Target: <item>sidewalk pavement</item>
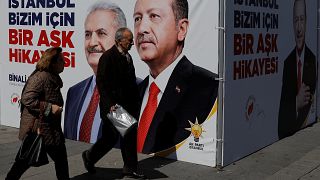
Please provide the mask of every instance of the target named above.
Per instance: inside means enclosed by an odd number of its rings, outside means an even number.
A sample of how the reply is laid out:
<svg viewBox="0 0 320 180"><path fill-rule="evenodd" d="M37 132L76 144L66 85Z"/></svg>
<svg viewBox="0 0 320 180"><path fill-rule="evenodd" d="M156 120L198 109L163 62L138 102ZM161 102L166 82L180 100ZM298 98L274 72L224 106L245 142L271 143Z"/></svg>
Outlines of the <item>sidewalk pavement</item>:
<svg viewBox="0 0 320 180"><path fill-rule="evenodd" d="M155 179L194 180L198 179L209 180L255 180L259 179L278 180L292 180L296 179L305 180L315 180L320 179L320 123L317 123L312 126L298 132L294 135L277 142L258 151L220 170L211 167L157 157L139 154L139 163L140 167L149 179ZM88 149L91 145L85 143L67 140L65 145L67 146L70 174L71 180L93 180L122 179L121 174L123 164L120 149L113 149L96 164L97 169L97 173L93 175L88 174L84 168L81 156L82 151ZM4 179L9 169L13 164L15 156L20 144L17 138L18 129L4 126L0 126L0 179ZM23 175L21 179L26 180L52 180L56 179L54 165L51 160L49 164L38 168L31 168Z"/></svg>

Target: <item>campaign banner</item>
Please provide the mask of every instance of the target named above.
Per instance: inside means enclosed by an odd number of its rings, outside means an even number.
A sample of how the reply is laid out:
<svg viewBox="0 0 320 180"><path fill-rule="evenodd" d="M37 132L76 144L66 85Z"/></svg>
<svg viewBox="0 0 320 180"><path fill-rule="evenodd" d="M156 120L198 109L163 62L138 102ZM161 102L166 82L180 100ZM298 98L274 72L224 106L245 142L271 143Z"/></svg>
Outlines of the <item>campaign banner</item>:
<svg viewBox="0 0 320 180"><path fill-rule="evenodd" d="M318 9L317 13L318 11L317 26L318 33L317 48L318 46L317 57L319 61L320 51L319 52L320 44L320 3L318 0ZM317 118L319 122L320 119L320 112L318 107L320 107L320 101L319 90L320 88L317 88L318 91L316 92L318 93L317 100ZM319 75L318 73L318 80L317 87L319 87L320 80ZM319 66L320 66L318 62L318 69L319 71Z"/></svg>
<svg viewBox="0 0 320 180"><path fill-rule="evenodd" d="M2 75L3 71L2 68L2 64L0 60L0 86L1 85L3 84L1 82L3 82L3 73ZM1 121L2 107L1 103L2 104L1 102L3 101L1 101L2 91L2 86L0 88L0 124L2 124Z"/></svg>
<svg viewBox="0 0 320 180"><path fill-rule="evenodd" d="M40 58L42 53L48 48L54 46L59 46L63 48L63 53L65 61L65 70L62 75L64 86L62 89L62 94L66 95L66 90L71 84L76 82L78 78L84 78L86 73L91 72L84 66L86 62L80 60L82 49L76 46L82 42L80 38L82 32L78 31L79 27L76 17L76 5L73 1L24 1L10 0L1 2L1 14L2 20L1 33L1 40L7 43L1 43L2 54L3 76L2 87L6 87L2 92L1 110L3 111L1 115L2 124L14 127L19 127L20 116L19 105L21 93L23 87L28 77L35 68L36 63ZM82 64L83 66L81 74L79 70Z"/></svg>
<svg viewBox="0 0 320 180"><path fill-rule="evenodd" d="M174 16L173 6L166 1L161 1L151 4L143 3L136 7L136 1L124 0L111 1L107 0L9 0L0 2L1 8L0 15L2 22L0 36L1 40L0 48L3 53L1 60L1 87L7 88L1 88L1 124L14 127L19 127L19 105L22 89L44 50L53 46L62 46L65 60L65 69L61 75L63 82L62 94L65 101L62 126L67 139L79 140L81 126L85 112L89 104L95 84L95 74L98 61L102 51L108 50L114 43L114 23L121 18L114 20L115 16L122 16L118 9L124 13L127 27L132 30L135 39L138 30L148 33L153 33L154 38L152 44L165 43L160 46L165 52L171 50L167 47L175 45L171 39L165 38L173 34L162 28L174 26L161 26ZM166 88L157 108L164 106L169 107L164 103L177 104L173 109L161 110L159 117L167 117L175 119L164 119L161 124L162 118L151 126L148 146L145 152L185 161L197 163L211 166L215 166L216 128L217 105L213 74L218 74L218 32L219 2L208 0L196 1L190 0L188 10L188 21L181 21L185 38L179 63L175 66L182 70L174 73L179 75L180 82L171 82L171 79L177 79L172 76L168 83L173 88L168 94ZM139 82L143 81L149 74L149 67L142 59L136 43L130 51L135 68L135 72ZM94 144L101 135L102 121L100 117L100 110L98 106L92 125L89 142ZM155 7L151 14L143 11L150 6ZM137 25L138 19L143 19L142 24ZM167 114L160 114L166 110ZM204 81L207 77L210 81ZM188 78L184 76L191 74ZM167 132L171 132L170 137Z"/></svg>
<svg viewBox="0 0 320 180"><path fill-rule="evenodd" d="M0 60L0 124L2 124L2 110L3 112L2 103L2 88L4 88L2 84L3 81L4 83L4 80L3 75L4 77L2 65L4 60L2 57ZM1 35L0 36L0 41L2 42L6 42L6 37ZM6 47L5 43L0 43L0 49L4 49L5 45ZM4 22L5 18L6 17L2 16L0 18L0 22Z"/></svg>
<svg viewBox="0 0 320 180"><path fill-rule="evenodd" d="M317 51L317 0L285 0L255 1L233 0L235 1L226 1L226 33L225 40L226 44L225 73L224 133L223 146L223 165L226 165L282 138L289 136L316 121L316 113Z"/></svg>

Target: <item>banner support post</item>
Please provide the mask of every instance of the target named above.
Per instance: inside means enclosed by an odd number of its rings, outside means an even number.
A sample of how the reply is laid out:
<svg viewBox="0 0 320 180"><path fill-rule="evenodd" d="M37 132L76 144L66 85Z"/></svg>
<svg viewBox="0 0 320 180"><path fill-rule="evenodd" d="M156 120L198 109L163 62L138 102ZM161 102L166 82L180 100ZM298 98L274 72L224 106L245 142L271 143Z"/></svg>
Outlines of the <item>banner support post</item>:
<svg viewBox="0 0 320 180"><path fill-rule="evenodd" d="M220 170L223 166L223 138L224 120L223 122L224 116L224 100L225 68L225 47L224 49L225 43L225 28L224 30L225 24L225 1L223 0L219 0L219 26L218 31L219 29L218 42L218 71L219 77L221 80L219 82L218 97L218 101L217 122L217 126L216 153L216 167Z"/></svg>

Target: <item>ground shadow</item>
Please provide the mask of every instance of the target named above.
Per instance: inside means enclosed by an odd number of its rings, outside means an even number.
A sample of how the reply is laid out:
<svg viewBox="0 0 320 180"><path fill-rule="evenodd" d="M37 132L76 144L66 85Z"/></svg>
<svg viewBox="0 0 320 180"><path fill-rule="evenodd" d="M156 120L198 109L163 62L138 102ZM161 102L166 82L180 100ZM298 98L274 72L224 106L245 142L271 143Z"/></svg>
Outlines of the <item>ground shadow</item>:
<svg viewBox="0 0 320 180"><path fill-rule="evenodd" d="M169 177L158 170L157 169L165 166L171 163L175 162L175 160L168 159L160 157L154 156L155 157L150 157L139 161L139 167L141 171L142 172L146 175L147 179L154 179L167 178ZM106 168L96 167L97 172L94 174L85 173L72 177L71 180L87 180L91 179L92 180L104 180L109 179L107 180L126 179L131 179L129 178L123 178L122 173L122 168Z"/></svg>
<svg viewBox="0 0 320 180"><path fill-rule="evenodd" d="M140 160L139 162L139 166L140 168L144 173L148 179L156 179L163 178L167 178L169 177L165 174L156 169L161 168L171 163L176 162L176 160L169 159L161 157L155 156Z"/></svg>
<svg viewBox="0 0 320 180"><path fill-rule="evenodd" d="M120 179L124 178L122 176L122 169L120 168L102 168L96 167L97 172L94 174L85 173L75 176L69 179L74 180L104 180L109 179L111 180Z"/></svg>

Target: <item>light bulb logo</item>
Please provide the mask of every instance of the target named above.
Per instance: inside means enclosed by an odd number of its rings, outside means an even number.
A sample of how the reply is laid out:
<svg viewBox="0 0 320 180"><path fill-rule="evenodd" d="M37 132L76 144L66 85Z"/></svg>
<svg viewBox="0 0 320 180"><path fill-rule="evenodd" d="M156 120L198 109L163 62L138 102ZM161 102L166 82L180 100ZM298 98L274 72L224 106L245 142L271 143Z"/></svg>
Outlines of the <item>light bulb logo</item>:
<svg viewBox="0 0 320 180"><path fill-rule="evenodd" d="M185 128L186 130L191 131L192 136L193 134L194 140L195 142L199 142L199 138L201 137L203 136L201 136L203 132L205 132L202 126L202 124L199 124L197 118L196 119L195 123L193 123L189 120L188 120L191 127L192 128Z"/></svg>

